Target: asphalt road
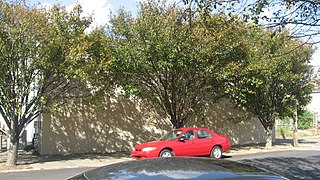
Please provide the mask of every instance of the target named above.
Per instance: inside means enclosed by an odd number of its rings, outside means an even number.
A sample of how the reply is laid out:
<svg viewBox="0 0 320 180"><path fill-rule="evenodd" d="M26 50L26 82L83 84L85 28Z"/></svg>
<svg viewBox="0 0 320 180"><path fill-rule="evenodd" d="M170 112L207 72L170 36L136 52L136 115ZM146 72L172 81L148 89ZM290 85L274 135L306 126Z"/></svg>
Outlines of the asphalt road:
<svg viewBox="0 0 320 180"><path fill-rule="evenodd" d="M3 180L63 180L68 178L85 171L92 169L93 168L71 168L69 169L64 169L44 170L36 170L26 171L14 172L4 173L0 173L0 179Z"/></svg>
<svg viewBox="0 0 320 180"><path fill-rule="evenodd" d="M273 171L274 172L290 179L303 179L307 180L316 179L320 179L320 149L318 150L296 150L273 152L260 153L247 155L238 155L231 157L226 157L227 160L236 161L247 164ZM47 170L27 171L5 173L0 173L0 179L4 179L17 180L21 179L26 180L43 179L50 180L65 179L79 173L91 169L89 168L76 168L72 169Z"/></svg>
<svg viewBox="0 0 320 180"><path fill-rule="evenodd" d="M320 148L319 150L307 151L308 150L294 151L285 151L254 154L250 156L246 155L247 156L239 156L230 158L230 160L234 160L242 163L251 165L257 167L263 168L274 172L289 179L296 179L313 180L320 179Z"/></svg>

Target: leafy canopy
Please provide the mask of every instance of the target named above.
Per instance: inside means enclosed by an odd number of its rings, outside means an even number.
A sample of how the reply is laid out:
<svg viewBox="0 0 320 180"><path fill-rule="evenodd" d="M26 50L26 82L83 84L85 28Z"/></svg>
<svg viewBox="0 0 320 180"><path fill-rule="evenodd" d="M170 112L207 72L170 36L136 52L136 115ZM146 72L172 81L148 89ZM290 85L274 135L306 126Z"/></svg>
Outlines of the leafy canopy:
<svg viewBox="0 0 320 180"><path fill-rule="evenodd" d="M240 106L245 107L247 111L251 113L259 119L270 137L275 121L276 116L282 117L287 116L293 117L297 102L301 107L307 105L310 99L310 94L313 88L311 76L312 68L308 63L314 50L311 47L296 39L289 39L287 32L275 33L271 31L260 30L253 34L251 54L247 65L240 69L229 69L229 81L226 87L226 92L233 101Z"/></svg>
<svg viewBox="0 0 320 180"><path fill-rule="evenodd" d="M243 23L234 18L227 19L223 14L218 14L211 16L203 23L201 15L190 14L187 10L174 5L167 5L165 1L161 2L150 1L140 4L140 10L136 18L121 9L111 21L112 27L108 31L114 42L114 53L116 67L113 68L122 80L119 84L128 92L146 99L150 102L170 119L174 127L183 127L192 116L200 112L206 102L210 102L218 100L222 94L221 90L224 78L221 73L224 68L230 63L243 61L246 58L247 42L245 38L246 32Z"/></svg>
<svg viewBox="0 0 320 180"><path fill-rule="evenodd" d="M107 68L101 67L102 61L105 66L105 62L109 61L108 56L102 52L103 46L98 49L92 48L100 42L104 42L106 38L96 40L99 30L94 31L90 34L85 32L91 22L91 18L81 16L82 11L79 5L69 12L63 7L55 6L48 10L29 7L22 1L11 3L0 0L0 69L2 69L0 76L0 113L10 131L10 140L12 144L9 155L8 161L8 165L16 165L17 145L19 138L27 124L31 122L43 112L57 107L67 99L79 98L92 95L88 82L95 83L92 78L97 77L91 68L96 68L102 71ZM79 89L86 89L89 91L76 91Z"/></svg>

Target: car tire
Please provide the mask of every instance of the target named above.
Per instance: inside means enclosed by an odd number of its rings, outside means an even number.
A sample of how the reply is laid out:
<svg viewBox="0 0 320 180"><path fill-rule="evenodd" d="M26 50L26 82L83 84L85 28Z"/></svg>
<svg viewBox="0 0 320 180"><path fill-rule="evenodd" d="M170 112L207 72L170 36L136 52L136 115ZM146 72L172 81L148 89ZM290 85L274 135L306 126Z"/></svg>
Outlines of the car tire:
<svg viewBox="0 0 320 180"><path fill-rule="evenodd" d="M173 156L173 151L170 151L169 149L165 149L161 151L159 155L159 157L173 157L174 155Z"/></svg>
<svg viewBox="0 0 320 180"><path fill-rule="evenodd" d="M221 147L217 146L214 146L211 151L210 156L210 158L214 158L218 159L222 158L222 151Z"/></svg>

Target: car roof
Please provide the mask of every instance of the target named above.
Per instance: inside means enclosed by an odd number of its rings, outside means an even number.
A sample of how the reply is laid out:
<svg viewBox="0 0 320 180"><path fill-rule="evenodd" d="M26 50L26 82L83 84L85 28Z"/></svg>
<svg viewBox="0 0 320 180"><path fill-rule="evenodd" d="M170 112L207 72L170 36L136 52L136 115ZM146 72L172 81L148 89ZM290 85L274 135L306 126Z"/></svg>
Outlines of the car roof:
<svg viewBox="0 0 320 180"><path fill-rule="evenodd" d="M187 131L190 130L210 130L206 128L194 127L187 127L185 128L178 128L177 130Z"/></svg>

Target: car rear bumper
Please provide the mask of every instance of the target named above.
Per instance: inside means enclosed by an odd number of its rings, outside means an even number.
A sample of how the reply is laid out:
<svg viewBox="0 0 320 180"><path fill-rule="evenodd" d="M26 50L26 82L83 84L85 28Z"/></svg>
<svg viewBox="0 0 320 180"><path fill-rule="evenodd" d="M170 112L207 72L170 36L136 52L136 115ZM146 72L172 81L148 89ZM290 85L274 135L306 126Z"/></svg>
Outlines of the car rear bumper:
<svg viewBox="0 0 320 180"><path fill-rule="evenodd" d="M225 143L224 145L223 143L222 150L224 152L229 151L231 148L231 144L229 143Z"/></svg>

